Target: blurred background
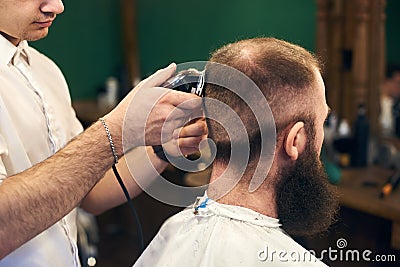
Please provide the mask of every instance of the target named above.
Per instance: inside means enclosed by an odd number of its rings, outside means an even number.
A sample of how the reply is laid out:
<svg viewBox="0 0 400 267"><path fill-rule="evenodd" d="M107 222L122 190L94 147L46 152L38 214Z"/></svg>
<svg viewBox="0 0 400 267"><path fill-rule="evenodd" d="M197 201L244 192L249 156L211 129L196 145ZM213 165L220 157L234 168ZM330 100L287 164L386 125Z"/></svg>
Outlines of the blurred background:
<svg viewBox="0 0 400 267"><path fill-rule="evenodd" d="M87 126L108 110L129 91L133 84L172 62L181 63L189 61L207 60L211 51L226 43L246 38L264 36L280 38L298 44L315 53L323 60L325 67L324 78L326 83L327 99L334 115L327 127L327 137L324 150L327 172L342 193L340 219L332 228L331 232L312 239L298 239L308 249L321 250L336 245L337 238L345 238L350 246L361 249L370 249L378 253L397 255L397 264L388 262L326 262L333 266L400 266L400 194L394 188L389 196L379 197L382 187L387 184L398 168L399 135L396 131L396 111L390 106L391 125L386 133L380 120L382 109L380 99L388 65L400 65L400 0L236 0L224 1L206 0L202 1L184 0L116 0L78 1L64 1L65 10L54 23L47 38L30 44L54 60L61 68L69 85L74 106L83 124ZM135 221L127 206L123 205L96 218L98 236L91 238L96 247L97 266L131 266L139 254ZM146 244L150 241L166 218L180 210L160 203L142 193L134 202L143 226L144 239ZM185 173L170 167L163 174L179 183L185 183ZM366 162L354 162L354 156L348 148L353 144L362 142L367 145L358 150ZM104 101L104 96L112 86L115 100ZM356 124L361 121L362 132L369 134L356 137Z"/></svg>

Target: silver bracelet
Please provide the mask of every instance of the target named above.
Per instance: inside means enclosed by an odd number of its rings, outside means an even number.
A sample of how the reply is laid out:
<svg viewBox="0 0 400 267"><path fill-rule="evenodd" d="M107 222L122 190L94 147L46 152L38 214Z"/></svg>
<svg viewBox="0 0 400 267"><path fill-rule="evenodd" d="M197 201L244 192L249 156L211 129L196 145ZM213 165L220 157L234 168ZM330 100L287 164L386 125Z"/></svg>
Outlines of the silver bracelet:
<svg viewBox="0 0 400 267"><path fill-rule="evenodd" d="M115 148L111 135L110 131L104 119L105 118L99 118L99 119L103 125L105 129L110 145L113 157L114 157L114 162L115 164L118 163L118 157L116 153Z"/></svg>

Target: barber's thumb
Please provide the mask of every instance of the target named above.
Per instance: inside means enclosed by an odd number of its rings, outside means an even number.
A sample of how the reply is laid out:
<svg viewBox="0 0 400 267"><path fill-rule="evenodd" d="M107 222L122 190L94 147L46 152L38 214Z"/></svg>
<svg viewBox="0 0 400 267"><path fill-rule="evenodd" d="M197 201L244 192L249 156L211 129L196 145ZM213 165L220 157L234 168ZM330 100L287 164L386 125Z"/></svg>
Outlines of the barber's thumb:
<svg viewBox="0 0 400 267"><path fill-rule="evenodd" d="M144 80L143 79L143 84L140 86L143 87L147 88L152 87L157 87L159 86L169 78L172 76L176 69L176 65L175 63L171 63L170 65L165 68L161 69L160 69L150 76Z"/></svg>

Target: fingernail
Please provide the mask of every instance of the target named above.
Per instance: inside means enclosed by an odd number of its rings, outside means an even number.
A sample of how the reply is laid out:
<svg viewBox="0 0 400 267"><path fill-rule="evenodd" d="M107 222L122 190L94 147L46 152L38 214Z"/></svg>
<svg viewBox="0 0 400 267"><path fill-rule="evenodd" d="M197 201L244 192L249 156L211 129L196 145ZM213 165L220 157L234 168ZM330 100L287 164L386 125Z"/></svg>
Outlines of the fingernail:
<svg viewBox="0 0 400 267"><path fill-rule="evenodd" d="M166 69L168 69L173 67L177 64L173 62L174 63L172 63L165 68Z"/></svg>

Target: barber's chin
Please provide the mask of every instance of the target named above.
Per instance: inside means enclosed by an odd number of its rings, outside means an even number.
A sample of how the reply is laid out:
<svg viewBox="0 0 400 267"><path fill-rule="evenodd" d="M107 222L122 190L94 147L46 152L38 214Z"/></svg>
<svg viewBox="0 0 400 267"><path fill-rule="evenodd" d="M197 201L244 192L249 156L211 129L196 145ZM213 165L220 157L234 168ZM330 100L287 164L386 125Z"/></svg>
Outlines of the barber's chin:
<svg viewBox="0 0 400 267"><path fill-rule="evenodd" d="M48 34L48 29L50 28L42 28L40 29L28 34L24 39L28 41L36 41L45 38Z"/></svg>

